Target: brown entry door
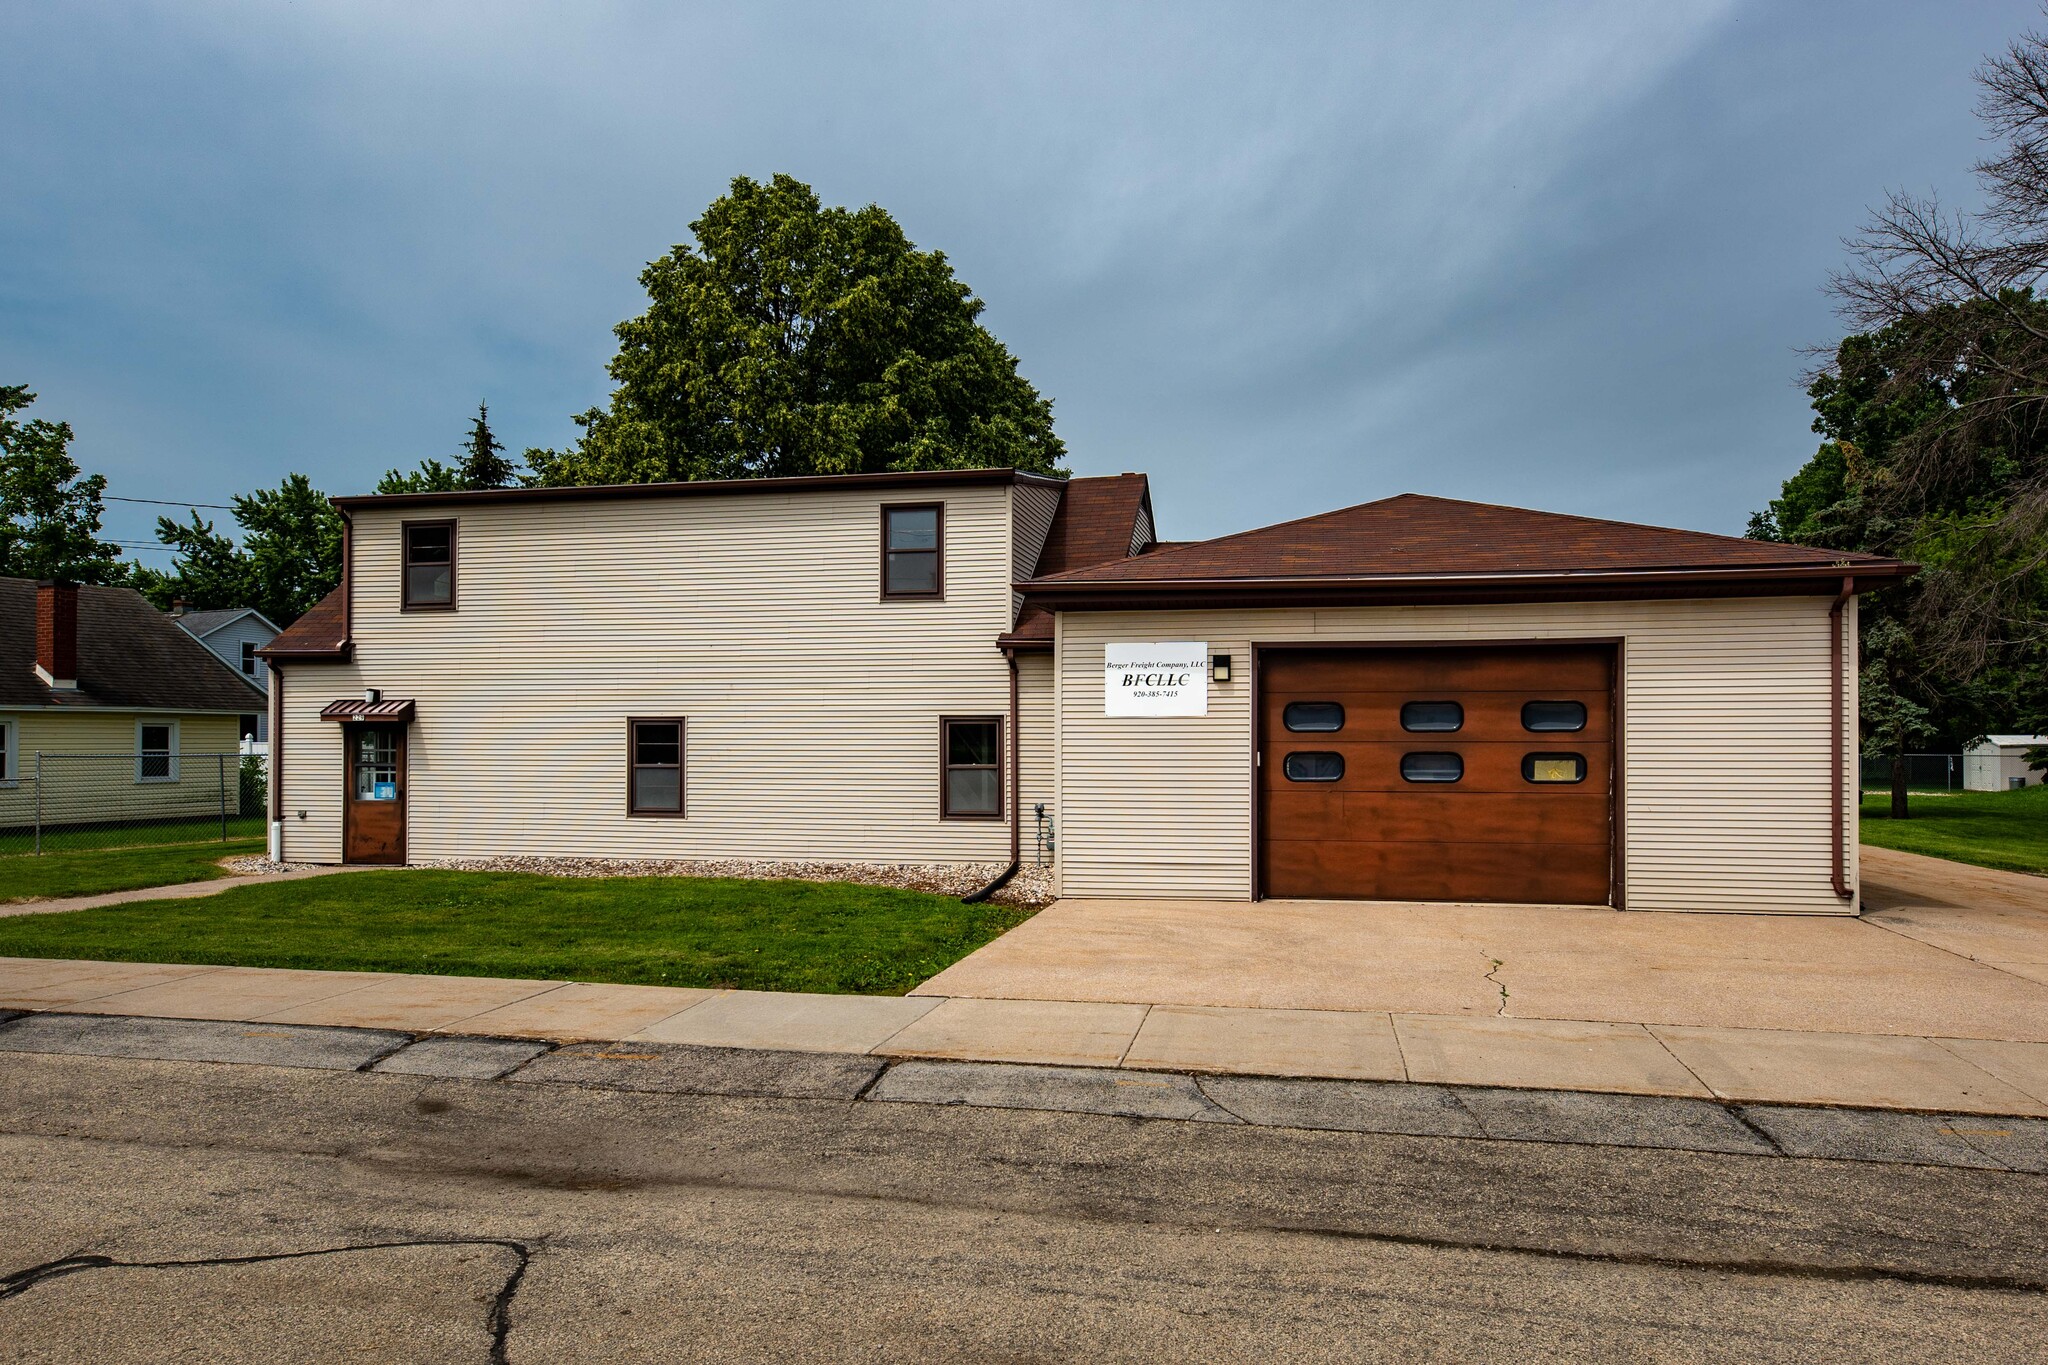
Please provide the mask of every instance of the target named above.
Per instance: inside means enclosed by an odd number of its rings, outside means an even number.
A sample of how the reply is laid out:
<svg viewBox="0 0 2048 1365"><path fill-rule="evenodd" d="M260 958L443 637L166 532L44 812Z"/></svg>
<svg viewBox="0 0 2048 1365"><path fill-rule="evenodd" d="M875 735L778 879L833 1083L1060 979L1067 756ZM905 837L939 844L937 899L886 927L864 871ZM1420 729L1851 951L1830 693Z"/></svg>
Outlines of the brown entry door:
<svg viewBox="0 0 2048 1365"><path fill-rule="evenodd" d="M1613 855L1613 709L1615 654L1612 647L1577 645L1260 652L1260 839L1264 895L1279 897L1590 904L1610 904Z"/></svg>
<svg viewBox="0 0 2048 1365"><path fill-rule="evenodd" d="M345 861L367 863L403 863L406 859L406 797L405 728L397 725L351 725L346 727Z"/></svg>

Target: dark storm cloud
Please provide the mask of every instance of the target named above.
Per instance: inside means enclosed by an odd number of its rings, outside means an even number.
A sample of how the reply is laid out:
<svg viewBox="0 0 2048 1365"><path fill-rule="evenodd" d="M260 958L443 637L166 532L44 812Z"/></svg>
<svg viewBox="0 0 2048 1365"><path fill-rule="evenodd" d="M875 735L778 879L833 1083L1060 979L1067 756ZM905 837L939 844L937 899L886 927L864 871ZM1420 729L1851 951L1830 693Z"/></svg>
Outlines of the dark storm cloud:
<svg viewBox="0 0 2048 1365"><path fill-rule="evenodd" d="M130 495L211 500L302 468L330 491L362 491L387 467L451 453L479 396L514 447L567 440L571 413L603 400L610 325L641 306L635 276L735 174L795 173L833 203L883 203L921 244L945 249L1055 409L1078 471L1150 470L1168 536L1208 535L1408 489L1734 532L1811 449L1796 349L1834 334L1820 282L1867 205L1892 184L1967 192L1972 65L2038 17L2030 4L1275 6L767 7L201 4L12 8L0 102L0 382L27 382L80 430L77 454ZM117 531L139 537L148 518L124 508Z"/></svg>

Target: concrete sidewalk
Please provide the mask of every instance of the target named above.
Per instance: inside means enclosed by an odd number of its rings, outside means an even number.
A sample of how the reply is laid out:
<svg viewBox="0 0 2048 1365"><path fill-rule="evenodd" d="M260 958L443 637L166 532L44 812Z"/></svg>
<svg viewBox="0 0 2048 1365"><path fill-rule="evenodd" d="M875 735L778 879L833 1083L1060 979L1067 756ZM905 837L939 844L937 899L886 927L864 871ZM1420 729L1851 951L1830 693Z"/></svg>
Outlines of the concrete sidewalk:
<svg viewBox="0 0 2048 1365"><path fill-rule="evenodd" d="M0 903L0 917L53 913L100 908L144 901L207 897L247 885L301 880L312 877L370 870L404 870L400 868L373 868L362 865L339 864L327 866L293 868L287 871L253 874L236 874L206 880L137 888L91 895Z"/></svg>
<svg viewBox="0 0 2048 1365"><path fill-rule="evenodd" d="M0 1007L69 1014L231 1021L248 1025L325 1025L399 1033L659 1044L1156 1071L1390 1081L2022 1116L2048 1116L2048 1043L2025 1040L1832 1032L1371 1011L1328 1011L1070 1001L810 995L521 980L0 958Z"/></svg>

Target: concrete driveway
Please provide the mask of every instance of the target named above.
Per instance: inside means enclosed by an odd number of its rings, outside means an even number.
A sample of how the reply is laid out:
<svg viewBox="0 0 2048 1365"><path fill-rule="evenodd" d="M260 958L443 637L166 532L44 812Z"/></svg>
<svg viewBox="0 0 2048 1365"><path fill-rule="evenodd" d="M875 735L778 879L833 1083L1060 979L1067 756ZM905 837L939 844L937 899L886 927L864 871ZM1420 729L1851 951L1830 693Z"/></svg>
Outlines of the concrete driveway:
<svg viewBox="0 0 2048 1365"><path fill-rule="evenodd" d="M2048 1042L2048 880L1876 849L1863 850L1866 913L1862 918L1631 914L1586 908L1336 902L1063 901L927 982L916 993L942 996L1591 1021L1679 1026Z"/></svg>

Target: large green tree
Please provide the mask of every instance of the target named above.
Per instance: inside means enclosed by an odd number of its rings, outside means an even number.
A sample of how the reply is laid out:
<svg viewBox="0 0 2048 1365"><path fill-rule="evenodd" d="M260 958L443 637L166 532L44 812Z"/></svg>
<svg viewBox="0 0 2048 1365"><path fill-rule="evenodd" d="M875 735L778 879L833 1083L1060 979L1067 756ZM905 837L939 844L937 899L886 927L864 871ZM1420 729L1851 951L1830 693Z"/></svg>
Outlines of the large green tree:
<svg viewBox="0 0 2048 1365"><path fill-rule="evenodd" d="M765 185L742 176L691 225L695 243L679 245L641 273L649 308L614 328L620 346L608 369L616 385L608 407L581 414L582 437L568 450L528 450L532 481L545 484L621 483L1000 466L1059 474L1064 448L1053 430L1050 403L1018 374L1016 359L978 320L983 306L939 252L918 250L884 209L824 207L809 186L779 174Z"/></svg>
<svg viewBox="0 0 2048 1365"><path fill-rule="evenodd" d="M1754 537L1909 558L1925 566L1921 576L1867 597L1862 610L1863 716L1867 755L1892 760L1895 814L1905 814L1904 752L1934 742L1952 750L1988 730L2033 729L2048 725L2048 574L2039 540L2014 533L2013 509L2031 498L2048 463L2048 432L2026 418L2027 407L2009 402L2011 333L1951 314L1970 311L2020 317L2048 334L2048 305L2029 297L1940 305L1844 340L1809 387L1820 446L1749 528Z"/></svg>
<svg viewBox="0 0 2048 1365"><path fill-rule="evenodd" d="M2048 37L2030 32L1978 69L1978 113L1996 146L1976 167L1984 207L1955 213L1930 196L1893 193L1849 245L1851 262L1830 284L1853 333L1825 357L1809 388L1823 445L1751 526L1756 536L1901 555L1927 566L1920 578L1873 596L1863 613L1865 741L1893 755L1934 738L1955 746L1987 731L2048 726L2048 307L2037 294L2048 275ZM1903 814L1902 765L1895 763L1894 809Z"/></svg>
<svg viewBox="0 0 2048 1365"><path fill-rule="evenodd" d="M37 398L24 386L0 386L0 576L68 579L91 583L119 582L127 576L116 546L100 538L106 477L96 474L85 478L67 450L74 433L68 423L16 417Z"/></svg>
<svg viewBox="0 0 2048 1365"><path fill-rule="evenodd" d="M178 551L168 572L133 565L133 582L157 607L167 609L179 598L195 609L253 606L281 626L288 625L337 585L341 577L342 522L338 513L305 475L293 473L274 489L262 489L232 498L233 515L240 532L239 542L221 533L195 511L186 523L159 517L157 538Z"/></svg>

